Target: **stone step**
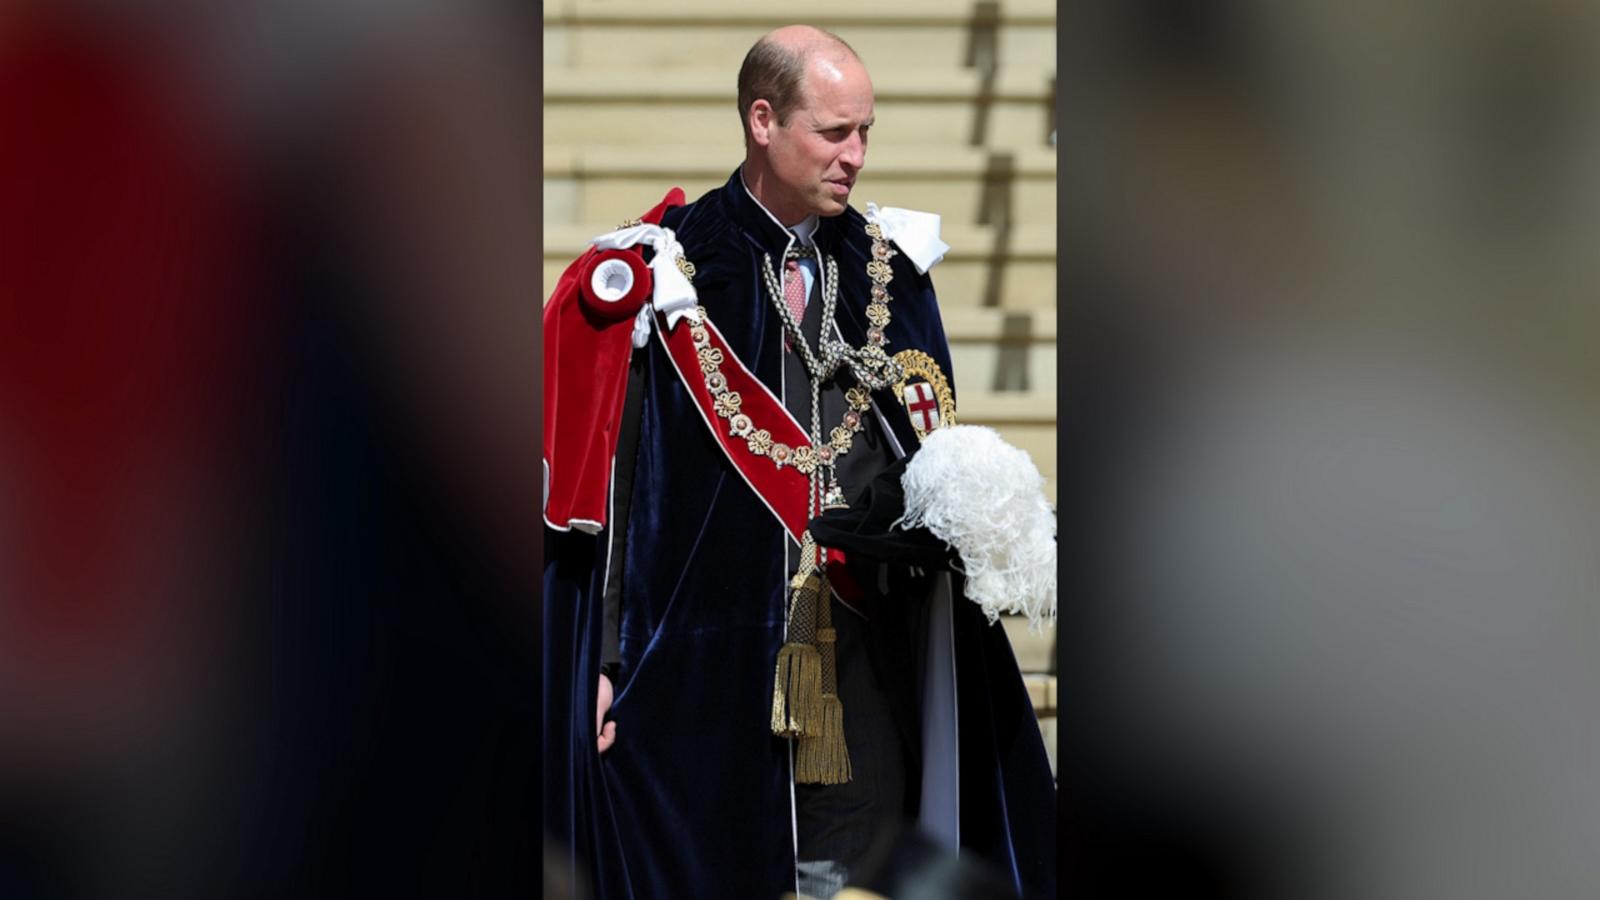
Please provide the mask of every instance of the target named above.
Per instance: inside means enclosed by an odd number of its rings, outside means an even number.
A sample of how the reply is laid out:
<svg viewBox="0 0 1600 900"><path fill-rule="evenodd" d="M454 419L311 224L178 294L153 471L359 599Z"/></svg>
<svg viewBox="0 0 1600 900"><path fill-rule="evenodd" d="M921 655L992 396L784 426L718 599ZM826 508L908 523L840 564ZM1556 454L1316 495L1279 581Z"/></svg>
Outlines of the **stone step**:
<svg viewBox="0 0 1600 900"><path fill-rule="evenodd" d="M1054 716L1039 719L1042 736L1049 760L1050 768L1053 776L1058 777L1057 759L1058 753L1058 718Z"/></svg>
<svg viewBox="0 0 1600 900"><path fill-rule="evenodd" d="M999 623L1004 627L1021 671L1030 674L1046 674L1054 672L1055 666L1053 657L1054 651L1055 625L1046 625L1041 632L1030 631L1027 619L1021 616L1002 615ZM1054 705L1053 693L1050 697L1052 708ZM1054 685L1053 677L1050 684Z"/></svg>
<svg viewBox="0 0 1600 900"><path fill-rule="evenodd" d="M1055 394L1053 390L1024 393L974 390L960 393L957 406L959 421L964 424L1030 427L1047 426L1053 430L1056 418Z"/></svg>
<svg viewBox="0 0 1600 900"><path fill-rule="evenodd" d="M859 209L869 200L884 205L938 211L947 225L984 224L1007 219L1014 225L1050 225L1056 221L1056 159L1053 149L1035 149L1004 154L963 147L917 147L874 150L851 198ZM614 146L565 147L551 144L544 149L544 221L547 226L599 222L615 223L634 216L657 203L671 185L680 186L690 200L724 183L743 160L737 144L718 152L686 147L658 147L648 151Z"/></svg>
<svg viewBox="0 0 1600 900"><path fill-rule="evenodd" d="M658 69L677 67L715 67L735 73L749 47L766 31L802 19L834 32L846 40L871 68L904 65L962 66L987 53L1008 63L1054 67L1056 61L1055 4L1044 0L1012 0L988 5L967 0L927 0L914 4L869 4L845 0L820 0L806 4L802 14L793 5L768 2L728 4L721 0L681 0L668 6L636 0L557 0L543 4L544 57L547 67L614 68L620 65Z"/></svg>
<svg viewBox="0 0 1600 900"><path fill-rule="evenodd" d="M1050 394L1052 407L1057 367L1056 317L1054 310L1013 312L999 310L943 307L941 313L949 345L957 392L964 397L968 392Z"/></svg>
<svg viewBox="0 0 1600 900"><path fill-rule="evenodd" d="M1057 679L1055 675L1040 673L1024 673L1024 681L1036 714L1041 718L1054 715L1056 708L1055 692Z"/></svg>
<svg viewBox="0 0 1600 900"><path fill-rule="evenodd" d="M1003 310L965 307L945 308L941 305L941 315L947 336L952 341L1009 343L1054 344L1057 334L1057 313L1053 310L1013 312Z"/></svg>
<svg viewBox="0 0 1600 900"><path fill-rule="evenodd" d="M546 142L577 144L589 141L645 147L666 144L691 144L715 147L740 146L742 132L736 104L736 69L657 71L628 67L595 71L546 68L544 84L544 133ZM973 146L1001 149L1045 147L1053 127L1053 71L1014 67L1000 70L989 80L973 69L888 69L874 72L875 122L871 137L874 147Z"/></svg>
<svg viewBox="0 0 1600 900"><path fill-rule="evenodd" d="M1057 676L1038 669L1030 668L1029 664L1036 666L1041 655L1047 657L1053 649L1049 642L1028 633L1025 620L1018 617L1003 617L1002 621L1017 657L1046 749L1053 775L1057 773L1058 710L1059 704ZM1053 628L1048 632L1053 638Z"/></svg>

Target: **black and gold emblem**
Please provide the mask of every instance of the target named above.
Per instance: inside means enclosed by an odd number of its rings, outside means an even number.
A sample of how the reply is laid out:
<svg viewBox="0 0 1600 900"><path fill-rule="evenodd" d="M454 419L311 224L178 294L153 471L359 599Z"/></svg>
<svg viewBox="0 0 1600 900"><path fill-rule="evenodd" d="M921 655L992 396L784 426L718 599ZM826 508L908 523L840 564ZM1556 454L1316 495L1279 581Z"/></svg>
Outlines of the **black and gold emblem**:
<svg viewBox="0 0 1600 900"><path fill-rule="evenodd" d="M955 424L955 402L948 379L931 356L920 350L904 350L893 357L904 372L902 379L896 382L895 389L908 413L919 440L925 439L927 434L940 427Z"/></svg>

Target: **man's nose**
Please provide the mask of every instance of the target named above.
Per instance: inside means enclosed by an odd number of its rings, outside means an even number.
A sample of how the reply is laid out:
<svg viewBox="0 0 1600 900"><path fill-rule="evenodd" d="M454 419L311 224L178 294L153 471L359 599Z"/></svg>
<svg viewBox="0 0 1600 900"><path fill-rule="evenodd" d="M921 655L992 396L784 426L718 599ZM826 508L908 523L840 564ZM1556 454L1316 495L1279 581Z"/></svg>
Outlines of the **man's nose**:
<svg viewBox="0 0 1600 900"><path fill-rule="evenodd" d="M864 165L866 147L866 143L860 131L855 131L848 138L839 158L841 164L852 171L861 169Z"/></svg>

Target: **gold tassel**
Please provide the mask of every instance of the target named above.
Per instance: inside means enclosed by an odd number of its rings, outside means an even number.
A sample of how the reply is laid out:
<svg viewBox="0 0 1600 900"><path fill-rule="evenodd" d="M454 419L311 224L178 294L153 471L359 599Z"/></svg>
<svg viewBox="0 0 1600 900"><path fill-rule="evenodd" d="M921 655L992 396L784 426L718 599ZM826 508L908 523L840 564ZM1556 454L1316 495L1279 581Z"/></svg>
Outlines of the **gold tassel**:
<svg viewBox="0 0 1600 900"><path fill-rule="evenodd" d="M796 737L814 732L821 713L821 697L823 685L823 662L816 641L819 600L826 602L827 583L807 555L791 581L790 610L787 628L789 641L780 648L776 665L770 724L773 734L783 737ZM811 545L807 534L805 545Z"/></svg>
<svg viewBox="0 0 1600 900"><path fill-rule="evenodd" d="M840 784L849 782L852 774L847 745L844 738L842 704L836 694L824 694L821 698L821 713L817 734L802 737L797 744L795 781L802 783Z"/></svg>
<svg viewBox="0 0 1600 900"><path fill-rule="evenodd" d="M771 722L772 734L783 737L796 737L812 732L818 725L822 710L820 654L814 645L801 643L787 643L780 650L777 660L774 687Z"/></svg>

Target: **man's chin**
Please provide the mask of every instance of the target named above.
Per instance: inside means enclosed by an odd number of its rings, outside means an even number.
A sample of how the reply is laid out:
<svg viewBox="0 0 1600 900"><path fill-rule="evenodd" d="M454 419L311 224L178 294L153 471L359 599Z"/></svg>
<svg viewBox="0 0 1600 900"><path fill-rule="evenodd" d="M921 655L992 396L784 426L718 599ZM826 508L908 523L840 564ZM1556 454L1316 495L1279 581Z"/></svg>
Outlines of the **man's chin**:
<svg viewBox="0 0 1600 900"><path fill-rule="evenodd" d="M848 194L844 197L830 197L819 203L816 212L821 217L834 217L840 215L848 208Z"/></svg>

